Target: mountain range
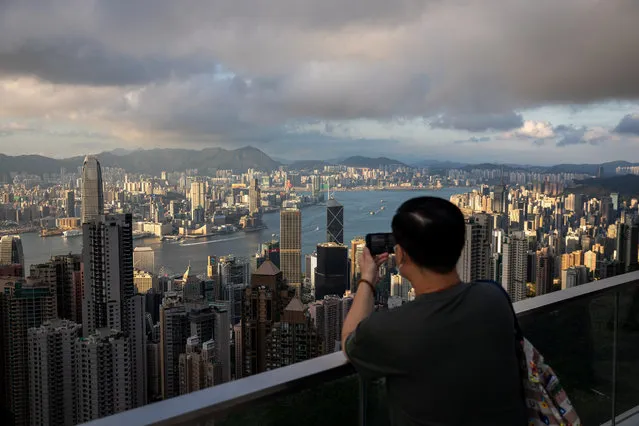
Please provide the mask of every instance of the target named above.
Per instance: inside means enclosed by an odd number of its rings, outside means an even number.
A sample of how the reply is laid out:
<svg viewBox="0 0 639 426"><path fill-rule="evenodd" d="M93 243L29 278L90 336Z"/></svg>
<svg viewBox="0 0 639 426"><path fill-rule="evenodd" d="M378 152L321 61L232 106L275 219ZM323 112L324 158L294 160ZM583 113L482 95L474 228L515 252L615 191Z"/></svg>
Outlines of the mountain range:
<svg viewBox="0 0 639 426"><path fill-rule="evenodd" d="M250 168L265 171L270 171L284 165L292 170L309 170L322 169L327 165L336 164L354 167L376 168L380 166L396 165L422 167L428 167L433 170L443 170L452 168L483 169L526 170L553 173L584 173L596 176L599 167L603 165L606 176L613 175L616 167L638 165L637 163L618 161L599 164L561 164L547 167L526 165L485 163L479 164L470 164L457 162L430 160L420 160L410 165L395 159L384 157L376 158L357 156L326 161L322 160L277 161L255 147L248 146L232 150L214 147L200 150L178 149L118 150L100 153L98 157L103 167L118 167L130 172L159 175L161 171L182 171L188 169L197 169L202 173L209 173L214 170L229 169L239 172L245 171ZM34 174L59 173L61 168L73 171L82 166L83 156L61 159L57 159L36 155L8 156L0 153L0 173L23 172Z"/></svg>

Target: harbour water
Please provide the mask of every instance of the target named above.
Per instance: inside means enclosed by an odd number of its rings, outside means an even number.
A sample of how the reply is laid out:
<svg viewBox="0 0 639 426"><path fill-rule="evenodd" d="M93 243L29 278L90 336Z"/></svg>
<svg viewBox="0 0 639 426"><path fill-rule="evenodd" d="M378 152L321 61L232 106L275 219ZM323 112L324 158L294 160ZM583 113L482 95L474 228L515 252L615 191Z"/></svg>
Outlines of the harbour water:
<svg viewBox="0 0 639 426"><path fill-rule="evenodd" d="M271 239L272 234L279 234L279 213L264 214L263 220L268 229L248 233L240 232L228 235L180 242L170 241L162 242L158 239L142 239L134 241L135 246L151 246L155 251L155 260L156 268L163 266L167 273L182 273L190 263L193 273L203 273L206 269L206 260L209 255L220 256L230 254L238 256L249 256L254 255L260 243ZM437 191L356 191L335 193L335 197L344 207L344 230L345 244L349 244L352 238L374 232L386 232L390 230L390 223L395 211L403 201L417 196L430 195L448 199L451 195L468 191L468 188L445 188ZM47 261L51 256L68 253L80 253L82 249L82 237L65 238L57 236L43 238L37 233L22 234L26 271L30 265ZM326 207L321 205L307 207L302 210L302 232L303 254L312 253L318 243L326 241Z"/></svg>

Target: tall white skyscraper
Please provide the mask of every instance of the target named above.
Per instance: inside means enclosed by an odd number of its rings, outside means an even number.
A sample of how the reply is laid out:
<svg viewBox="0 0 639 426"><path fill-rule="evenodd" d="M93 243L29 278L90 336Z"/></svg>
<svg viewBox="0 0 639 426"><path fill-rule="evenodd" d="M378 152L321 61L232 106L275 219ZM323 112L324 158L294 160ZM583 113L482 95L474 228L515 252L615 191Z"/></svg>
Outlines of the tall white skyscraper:
<svg viewBox="0 0 639 426"><path fill-rule="evenodd" d="M55 320L46 322L39 327L29 329L28 334L29 362L30 420L32 425L49 425L72 426L77 423L76 408L76 360L75 341L80 335L81 325L67 320Z"/></svg>
<svg viewBox="0 0 639 426"><path fill-rule="evenodd" d="M82 199L82 223L88 222L104 214L104 207L103 184L100 163L96 157L90 155L85 157L82 172L81 197Z"/></svg>
<svg viewBox="0 0 639 426"><path fill-rule="evenodd" d="M203 209L205 213L207 205L206 196L206 182L196 181L191 183L190 197L191 203L191 207L192 217L194 221L194 211L199 208Z"/></svg>

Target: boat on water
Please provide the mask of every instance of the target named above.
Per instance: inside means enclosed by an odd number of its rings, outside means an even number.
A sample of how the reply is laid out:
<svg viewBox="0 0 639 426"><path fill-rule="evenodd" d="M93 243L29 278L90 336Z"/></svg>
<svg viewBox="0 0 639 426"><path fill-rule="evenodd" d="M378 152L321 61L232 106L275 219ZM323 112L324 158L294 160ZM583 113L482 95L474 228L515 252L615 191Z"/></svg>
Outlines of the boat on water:
<svg viewBox="0 0 639 426"><path fill-rule="evenodd" d="M369 214L371 215L375 215L376 214L375 211L370 211Z"/></svg>
<svg viewBox="0 0 639 426"><path fill-rule="evenodd" d="M41 237L47 237L54 236L63 235L63 230L56 228L52 229L42 229L40 233Z"/></svg>
<svg viewBox="0 0 639 426"><path fill-rule="evenodd" d="M72 230L68 230L63 232L63 234L62 234L64 238L68 238L82 236L83 233L82 230L78 229L74 229Z"/></svg>
<svg viewBox="0 0 639 426"><path fill-rule="evenodd" d="M318 227L316 227L315 231L319 231L321 229Z"/></svg>
<svg viewBox="0 0 639 426"><path fill-rule="evenodd" d="M267 229L267 226L265 225L258 225L260 226L243 228L243 231L248 233L255 232L265 229Z"/></svg>
<svg viewBox="0 0 639 426"><path fill-rule="evenodd" d="M385 210L385 206L381 206L380 210Z"/></svg>

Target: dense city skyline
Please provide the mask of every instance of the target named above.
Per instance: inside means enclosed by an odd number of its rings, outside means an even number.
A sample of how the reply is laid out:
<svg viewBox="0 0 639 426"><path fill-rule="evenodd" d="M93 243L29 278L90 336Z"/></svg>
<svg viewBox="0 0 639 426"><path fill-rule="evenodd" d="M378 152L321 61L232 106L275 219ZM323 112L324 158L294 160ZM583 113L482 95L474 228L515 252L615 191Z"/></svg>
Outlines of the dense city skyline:
<svg viewBox="0 0 639 426"><path fill-rule="evenodd" d="M466 240L457 268L462 281L492 280L501 284L515 302L639 270L639 197L626 188L609 190L580 183L595 176L602 184L639 176L639 166L587 167L593 173L537 168L507 170L499 166L435 169L394 164L354 166L324 164L299 170L282 165L273 170L191 169L150 174L103 166L99 158L87 156L69 169L62 167L56 172L13 172L0 174L0 388L0 412L15 426L50 423L70 426L261 373L338 351L342 326L353 302L362 272L360 256L366 243L362 235L387 227L394 210L406 199L425 194L447 198L464 212ZM398 309L416 298L416 290L397 271L393 255L381 267L374 298L375 310ZM30 246L22 242L35 238L66 241L83 236L75 254L63 243L44 261L30 262ZM192 248L198 247L173 271L157 259L165 252ZM321 209L323 215L314 230L303 223L306 210ZM249 255L225 248L227 242L245 238L251 246ZM355 209L348 194L368 195ZM225 255L213 252L208 243L217 243ZM206 270L191 267L206 260ZM363 231L354 237L349 225ZM65 364L48 361L64 358Z"/></svg>
<svg viewBox="0 0 639 426"><path fill-rule="evenodd" d="M190 147L255 145L274 156L295 159L332 158L366 152L438 159L514 162L523 157L531 164L548 164L551 160L568 157L577 162L639 157L639 116L636 51L638 6L629 0L507 1L488 0L404 1L390 8L384 1L327 2L278 0L266 6L241 1L232 3L191 0L182 8L169 1L122 2L65 0L54 5L35 1L3 1L0 17L0 119L0 145L4 153L54 155L95 153L120 147Z"/></svg>

